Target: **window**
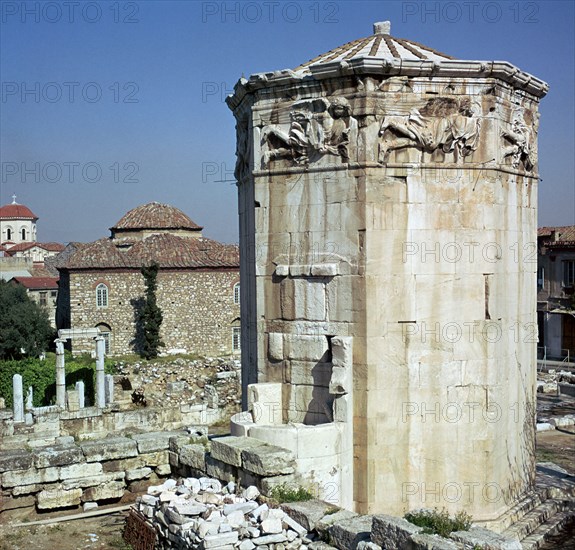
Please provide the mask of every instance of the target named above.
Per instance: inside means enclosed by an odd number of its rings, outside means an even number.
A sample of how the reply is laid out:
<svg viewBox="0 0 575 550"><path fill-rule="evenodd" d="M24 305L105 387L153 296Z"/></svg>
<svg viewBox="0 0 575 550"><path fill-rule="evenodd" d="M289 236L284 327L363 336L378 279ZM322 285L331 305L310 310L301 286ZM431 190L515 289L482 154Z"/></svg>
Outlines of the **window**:
<svg viewBox="0 0 575 550"><path fill-rule="evenodd" d="M42 291L41 293L40 291L39 302L40 306L45 307L47 307L47 293L46 291Z"/></svg>
<svg viewBox="0 0 575 550"><path fill-rule="evenodd" d="M22 240L26 240L26 230L27 229L23 228L21 230L21 238Z"/></svg>
<svg viewBox="0 0 575 550"><path fill-rule="evenodd" d="M537 284L538 290L540 290L544 288L545 282L545 271L544 267L539 267L537 271Z"/></svg>
<svg viewBox="0 0 575 550"><path fill-rule="evenodd" d="M12 230L11 228L7 228L6 232L7 238L8 241L12 240Z"/></svg>
<svg viewBox="0 0 575 550"><path fill-rule="evenodd" d="M111 346L111 327L103 323L96 326L99 330L101 336L103 337L105 345L105 354L110 356Z"/></svg>
<svg viewBox="0 0 575 550"><path fill-rule="evenodd" d="M234 305L235 304L240 304L240 283L236 283L233 288Z"/></svg>
<svg viewBox="0 0 575 550"><path fill-rule="evenodd" d="M240 351L241 349L241 327L232 327L232 350L235 351Z"/></svg>
<svg viewBox="0 0 575 550"><path fill-rule="evenodd" d="M568 260L563 262L563 287L573 287L575 283L575 260Z"/></svg>
<svg viewBox="0 0 575 550"><path fill-rule="evenodd" d="M108 288L105 284L101 283L96 287L96 299L97 307L108 307Z"/></svg>

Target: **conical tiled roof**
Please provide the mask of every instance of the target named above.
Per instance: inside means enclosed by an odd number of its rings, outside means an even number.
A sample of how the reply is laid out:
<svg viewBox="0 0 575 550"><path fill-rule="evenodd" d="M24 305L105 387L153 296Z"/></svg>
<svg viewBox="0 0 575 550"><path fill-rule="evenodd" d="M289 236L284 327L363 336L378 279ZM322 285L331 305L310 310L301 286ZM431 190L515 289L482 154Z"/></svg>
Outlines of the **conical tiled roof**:
<svg viewBox="0 0 575 550"><path fill-rule="evenodd" d="M442 61L455 59L450 56L413 41L390 36L390 22L374 23L374 35L352 41L318 56L296 68L295 72L299 74L309 73L309 67L326 63L346 61L357 58L368 58L391 60L395 59L421 61Z"/></svg>

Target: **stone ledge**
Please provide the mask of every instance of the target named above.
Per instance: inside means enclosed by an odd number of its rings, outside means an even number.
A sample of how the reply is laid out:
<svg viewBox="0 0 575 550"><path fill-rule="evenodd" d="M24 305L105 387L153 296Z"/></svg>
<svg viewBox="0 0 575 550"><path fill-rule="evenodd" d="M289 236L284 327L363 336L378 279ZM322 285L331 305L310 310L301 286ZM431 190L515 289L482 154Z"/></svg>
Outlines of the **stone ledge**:
<svg viewBox="0 0 575 550"><path fill-rule="evenodd" d="M176 436L184 436L186 432L180 431L169 431L165 432L154 432L132 435L131 438L136 442L139 453L148 453L166 450L169 449L170 438Z"/></svg>
<svg viewBox="0 0 575 550"><path fill-rule="evenodd" d="M211 456L215 459L233 466L240 467L242 464L242 451L254 449L266 445L265 443L256 439L248 437L227 436L225 437L215 438L211 440Z"/></svg>
<svg viewBox="0 0 575 550"><path fill-rule="evenodd" d="M35 454L34 461L37 468L44 468L58 466L64 466L77 463L84 462L84 456L81 448L74 445L70 446L56 446L37 450Z"/></svg>
<svg viewBox="0 0 575 550"><path fill-rule="evenodd" d="M23 450L11 450L7 451L0 452L0 473L12 470L26 470L32 466L33 458L32 454Z"/></svg>
<svg viewBox="0 0 575 550"><path fill-rule="evenodd" d="M137 444L132 439L119 437L109 438L96 441L81 442L80 446L87 462L92 462L134 457L138 455Z"/></svg>

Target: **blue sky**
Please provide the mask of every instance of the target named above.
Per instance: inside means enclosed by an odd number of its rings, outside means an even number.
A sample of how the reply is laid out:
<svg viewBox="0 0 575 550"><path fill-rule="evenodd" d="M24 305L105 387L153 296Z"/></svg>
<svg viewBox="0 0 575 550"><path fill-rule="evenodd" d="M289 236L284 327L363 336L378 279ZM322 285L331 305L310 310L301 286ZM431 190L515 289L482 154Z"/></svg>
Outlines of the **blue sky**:
<svg viewBox="0 0 575 550"><path fill-rule="evenodd" d="M204 235L227 242L237 242L237 196L233 178L235 143L234 119L223 100L241 75L292 67L346 42L371 34L374 21L391 20L393 36L415 40L461 59L506 60L550 83L550 92L541 102L539 225L575 224L575 73L574 1L382 1L220 2L151 0L136 2L1 2L0 65L2 84L0 142L1 167L0 204L10 203L13 192L39 216L38 240L87 241L108 235L108 230L128 209L153 200L176 205L205 228Z"/></svg>

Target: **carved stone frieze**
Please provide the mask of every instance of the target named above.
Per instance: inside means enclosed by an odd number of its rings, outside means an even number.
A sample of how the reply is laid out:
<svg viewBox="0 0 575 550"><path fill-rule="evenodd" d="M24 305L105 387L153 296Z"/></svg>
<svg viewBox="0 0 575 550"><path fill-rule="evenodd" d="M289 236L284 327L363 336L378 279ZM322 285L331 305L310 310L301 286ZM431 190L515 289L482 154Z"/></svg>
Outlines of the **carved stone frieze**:
<svg viewBox="0 0 575 550"><path fill-rule="evenodd" d="M287 131L278 124L266 125L262 131L262 144L264 151L262 158L262 168L267 167L271 161L278 159L288 159L297 165L305 165L315 162L325 155L332 155L341 158L342 163L348 163L350 159L350 149L357 140L357 122L352 116L350 103L343 96L329 99L321 98L310 100L301 100L292 105L290 111L290 123Z"/></svg>
<svg viewBox="0 0 575 550"><path fill-rule="evenodd" d="M522 108L516 108L513 113L512 120L508 127L501 132L501 137L503 141L503 159L510 158L512 167L517 169L522 165L526 171L533 171L537 163L537 149L536 144L539 120L539 115L531 116L533 119L532 124L526 124L526 117L527 111Z"/></svg>
<svg viewBox="0 0 575 550"><path fill-rule="evenodd" d="M445 153L454 153L456 161L461 160L474 152L478 148L481 126L480 107L466 98L459 100L447 97L431 98L421 109L413 108L408 115L385 115L379 133L381 139L379 145L379 162L383 164L387 161L388 153L393 150L414 147L422 151L430 153L440 149Z"/></svg>

